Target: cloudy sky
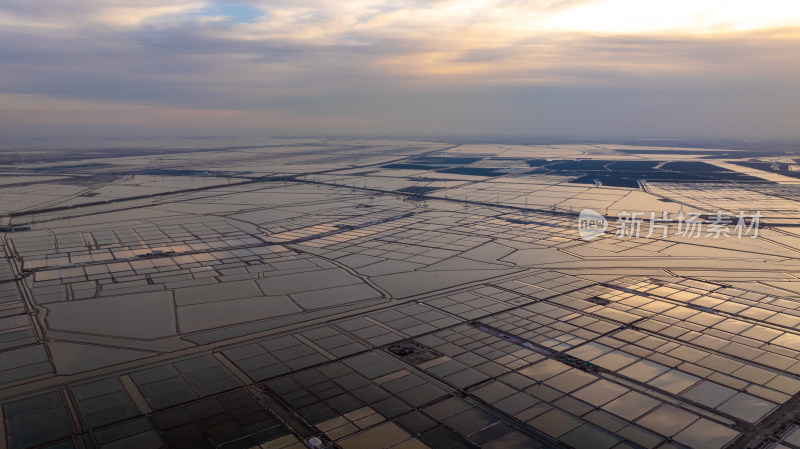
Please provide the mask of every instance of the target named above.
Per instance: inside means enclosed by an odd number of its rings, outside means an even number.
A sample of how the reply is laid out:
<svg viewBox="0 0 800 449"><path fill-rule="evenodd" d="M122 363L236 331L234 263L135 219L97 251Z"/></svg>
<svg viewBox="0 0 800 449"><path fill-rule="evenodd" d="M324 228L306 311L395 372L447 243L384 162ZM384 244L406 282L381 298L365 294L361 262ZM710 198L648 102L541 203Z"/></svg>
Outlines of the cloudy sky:
<svg viewBox="0 0 800 449"><path fill-rule="evenodd" d="M399 0L251 0L229 1L149 0L0 0L0 136L269 135L430 135L455 134L692 137L798 138L800 131L800 0Z"/></svg>

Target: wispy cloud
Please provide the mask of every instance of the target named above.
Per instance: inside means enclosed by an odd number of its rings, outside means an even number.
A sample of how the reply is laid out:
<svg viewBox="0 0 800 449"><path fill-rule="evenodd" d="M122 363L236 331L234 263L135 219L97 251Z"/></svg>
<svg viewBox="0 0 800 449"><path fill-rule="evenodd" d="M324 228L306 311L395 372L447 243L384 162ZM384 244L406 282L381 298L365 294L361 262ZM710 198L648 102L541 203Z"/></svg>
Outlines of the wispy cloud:
<svg viewBox="0 0 800 449"><path fill-rule="evenodd" d="M209 118L214 111L260 130L286 127L287 118L310 132L330 132L347 123L345 132L435 132L437 123L443 132L472 132L607 133L722 133L745 130L757 134L796 132L780 119L730 111L731 103L746 111L772 104L775 111L798 113L798 58L793 57L800 39L800 3L764 0L757 5L739 0L677 0L668 4L635 0L458 0L384 2L371 0L256 1L118 0L27 0L0 5L0 93L17 99L0 107L8 114L24 110L26 102L58 105L57 111L71 104L87 118L103 108L127 108L114 127L106 118L108 132L148 126L170 126L182 112L200 127L222 123ZM32 131L48 124L39 120L28 128L17 118L15 127L0 125L0 132ZM172 119L153 124L143 112L162 108ZM37 106L39 117L46 115L55 128L62 119Z"/></svg>

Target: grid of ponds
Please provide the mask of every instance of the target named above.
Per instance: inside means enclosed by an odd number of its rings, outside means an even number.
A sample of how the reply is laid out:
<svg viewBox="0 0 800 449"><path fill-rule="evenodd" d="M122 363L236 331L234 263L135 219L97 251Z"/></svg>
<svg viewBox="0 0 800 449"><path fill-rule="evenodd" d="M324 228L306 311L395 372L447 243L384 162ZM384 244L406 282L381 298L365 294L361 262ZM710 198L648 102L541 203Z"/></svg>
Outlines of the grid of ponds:
<svg viewBox="0 0 800 449"><path fill-rule="evenodd" d="M114 164L87 162L86 173L49 184L21 186L24 201L0 198L10 209L92 205L20 216L0 241L0 444L14 449L167 448L305 448L318 439L326 446L346 449L503 448L723 448L730 445L766 448L800 448L800 432L796 412L800 385L800 284L797 280L796 186L777 184L759 187L728 184L653 184L640 190L569 184L572 178L530 172L531 146L463 145L435 155L419 155L442 145L426 144L319 143L227 150L224 156L211 152L121 157L116 161L134 174L93 185L93 173L114 171ZM700 246L675 239L620 239L609 234L588 242L577 238L574 212L586 206L612 214L625 208L729 210L743 203L762 204L781 225L765 227L763 239L714 246L726 255L717 267L700 261ZM581 159L599 149L606 159L615 148L578 145L537 147L539 161ZM211 169L250 177L254 183L226 185L229 179L193 176ZM465 170L432 171L420 165L462 165L473 164ZM52 169L51 164L19 164L14 171ZM153 166L162 176L134 172ZM665 271L651 268L665 261L675 265ZM160 195L152 198L124 198L146 193Z"/></svg>

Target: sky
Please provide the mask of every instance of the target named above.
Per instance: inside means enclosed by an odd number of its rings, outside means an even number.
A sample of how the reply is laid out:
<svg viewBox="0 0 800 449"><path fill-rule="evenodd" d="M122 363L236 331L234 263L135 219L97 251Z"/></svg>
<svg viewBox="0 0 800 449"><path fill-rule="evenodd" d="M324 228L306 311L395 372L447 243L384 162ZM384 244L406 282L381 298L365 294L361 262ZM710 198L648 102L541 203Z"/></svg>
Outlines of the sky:
<svg viewBox="0 0 800 449"><path fill-rule="evenodd" d="M663 138L714 137L800 139L800 3L795 0L469 0L273 0L205 1L183 0L0 0L0 137L21 138L76 136L289 135L435 136L440 135L530 135L592 137L622 136Z"/></svg>

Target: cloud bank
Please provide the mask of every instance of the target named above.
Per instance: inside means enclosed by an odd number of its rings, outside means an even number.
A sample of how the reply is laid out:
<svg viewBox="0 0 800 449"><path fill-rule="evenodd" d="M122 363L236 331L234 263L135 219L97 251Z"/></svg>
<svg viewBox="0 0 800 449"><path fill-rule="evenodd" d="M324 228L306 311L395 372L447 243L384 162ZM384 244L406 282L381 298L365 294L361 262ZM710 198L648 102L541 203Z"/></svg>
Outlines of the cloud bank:
<svg viewBox="0 0 800 449"><path fill-rule="evenodd" d="M576 135L798 137L795 120L800 116L800 46L800 3L788 1L686 0L647 3L640 0L372 1L233 1L6 0L0 7L0 135L163 135L188 133L422 135L451 134L557 134Z"/></svg>

